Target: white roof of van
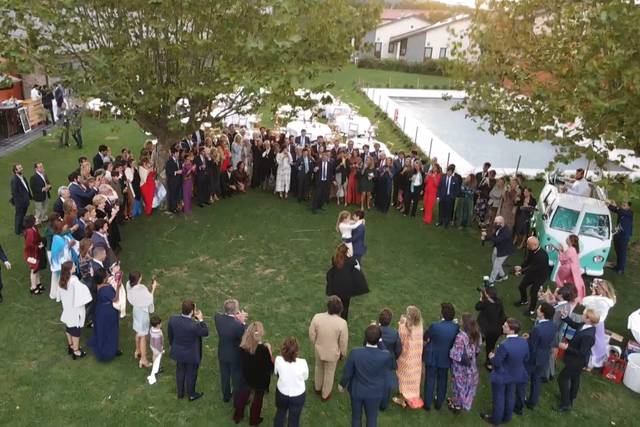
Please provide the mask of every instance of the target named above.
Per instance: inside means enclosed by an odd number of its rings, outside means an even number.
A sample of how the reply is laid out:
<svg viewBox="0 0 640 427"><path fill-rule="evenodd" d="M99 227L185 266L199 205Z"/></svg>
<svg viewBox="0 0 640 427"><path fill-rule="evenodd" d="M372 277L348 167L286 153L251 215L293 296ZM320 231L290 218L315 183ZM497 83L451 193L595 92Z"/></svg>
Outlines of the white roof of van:
<svg viewBox="0 0 640 427"><path fill-rule="evenodd" d="M607 214L609 211L607 204L603 201L589 197L585 197L563 193L558 193L558 205L575 210L583 211L584 210L589 212Z"/></svg>

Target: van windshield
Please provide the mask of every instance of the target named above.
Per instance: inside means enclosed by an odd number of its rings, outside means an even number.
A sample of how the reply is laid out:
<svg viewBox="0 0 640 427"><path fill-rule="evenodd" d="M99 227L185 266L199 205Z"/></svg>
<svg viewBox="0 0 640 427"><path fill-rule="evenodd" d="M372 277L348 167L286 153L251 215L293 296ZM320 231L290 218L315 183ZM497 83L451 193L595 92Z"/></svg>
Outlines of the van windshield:
<svg viewBox="0 0 640 427"><path fill-rule="evenodd" d="M609 222L609 216L605 214L585 213L580 229L580 235L598 238L604 240L609 238L610 229Z"/></svg>
<svg viewBox="0 0 640 427"><path fill-rule="evenodd" d="M577 223L580 213L579 211L574 210L563 207L558 207L552 219L550 226L552 228L564 231L572 231L575 227Z"/></svg>

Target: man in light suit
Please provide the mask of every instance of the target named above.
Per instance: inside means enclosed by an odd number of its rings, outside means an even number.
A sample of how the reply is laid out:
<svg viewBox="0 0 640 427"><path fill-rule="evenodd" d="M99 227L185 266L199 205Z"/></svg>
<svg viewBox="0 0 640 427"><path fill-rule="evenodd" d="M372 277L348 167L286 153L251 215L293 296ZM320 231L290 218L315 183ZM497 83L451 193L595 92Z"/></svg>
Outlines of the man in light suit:
<svg viewBox="0 0 640 427"><path fill-rule="evenodd" d="M339 391L343 392L345 388L348 389L351 398L352 412L352 427L360 427L362 419L362 410L365 410L367 427L376 427L379 408L387 395L389 373L393 368L393 360L391 355L388 351L379 349L377 345L381 337L381 329L375 325L371 325L365 330L366 343L364 347L354 349L350 352L343 370L342 378L338 387Z"/></svg>
<svg viewBox="0 0 640 427"><path fill-rule="evenodd" d="M218 357L220 369L221 388L224 402L229 402L233 394L238 392L242 386L242 373L240 363L240 350L239 346L246 328L246 324L247 313L240 310L238 301L234 299L227 299L223 305L223 313L217 313L214 317L215 325L219 339L218 348Z"/></svg>
<svg viewBox="0 0 640 427"><path fill-rule="evenodd" d="M315 314L309 327L309 338L314 347L315 353L315 367L314 388L316 393L321 395L322 401L325 402L331 398L333 383L338 360L342 359L347 354L348 336L348 331L347 322L339 316L344 308L339 297L333 295L328 297L327 302L327 312Z"/></svg>
<svg viewBox="0 0 640 427"><path fill-rule="evenodd" d="M306 136L306 130L302 128L300 136L295 137L295 144L298 146L303 148L309 146L311 143L310 137Z"/></svg>
<svg viewBox="0 0 640 427"><path fill-rule="evenodd" d="M437 191L437 196L439 203L439 221L436 226L442 225L446 228L452 224L455 204L455 200L461 192L462 180L461 176L455 172L455 164L450 164L447 168L446 174L441 179Z"/></svg>
<svg viewBox="0 0 640 427"><path fill-rule="evenodd" d="M365 241L365 224L364 222L352 230L352 237L351 239L353 247L353 255L362 267L362 257L366 254L367 248ZM353 215L353 219L356 221L364 219L365 215L364 211L360 210L356 210Z"/></svg>
<svg viewBox="0 0 640 427"><path fill-rule="evenodd" d="M52 186L45 172L44 166L40 161L34 165L34 174L30 177L30 182L35 208L36 225L46 221L47 219L47 208L50 197L50 190Z"/></svg>
<svg viewBox="0 0 640 427"><path fill-rule="evenodd" d="M553 306L547 302L543 302L537 309L537 322L532 331L527 341L529 348L529 359L527 365L528 372L530 377L530 392L528 400L524 402L529 409L533 409L538 404L542 379L545 375L550 361L550 357L556 334L557 328L553 321L555 310ZM524 396L517 394L516 400L515 412L521 414Z"/></svg>
<svg viewBox="0 0 640 427"><path fill-rule="evenodd" d="M424 409L429 412L434 396L434 390L437 382L437 387L435 399L435 409L440 410L446 397L448 372L451 365L451 361L449 354L454 342L459 329L458 325L453 322L455 315L455 310L452 304L448 303L441 303L441 310L442 320L431 324L424 334L425 347L423 351L423 358L426 368L426 375L424 387Z"/></svg>
<svg viewBox="0 0 640 427"><path fill-rule="evenodd" d="M507 423L511 420L515 405L516 387L524 389L527 381L526 364L529 358L529 348L526 340L518 335L520 328L520 321L509 317L503 325L503 332L507 337L498 347L495 353L489 353L489 359L494 369L491 373L492 409L492 414L480 414L481 418L488 423L495 425Z"/></svg>
<svg viewBox="0 0 640 427"><path fill-rule="evenodd" d="M12 169L14 174L10 184L11 192L11 197L10 202L15 208L15 216L14 220L15 232L16 235L21 235L23 231L23 227L24 217L26 216L30 202L32 198L31 191L27 182L23 175L23 168L21 164L15 164Z"/></svg>
<svg viewBox="0 0 640 427"><path fill-rule="evenodd" d="M184 398L185 388L190 402L202 397L203 393L196 391L197 374L202 355L202 337L207 337L209 332L202 313L191 300L185 300L182 304L181 315L175 315L170 318L168 326L168 335L170 348L170 357L176 361L176 382L178 399Z"/></svg>

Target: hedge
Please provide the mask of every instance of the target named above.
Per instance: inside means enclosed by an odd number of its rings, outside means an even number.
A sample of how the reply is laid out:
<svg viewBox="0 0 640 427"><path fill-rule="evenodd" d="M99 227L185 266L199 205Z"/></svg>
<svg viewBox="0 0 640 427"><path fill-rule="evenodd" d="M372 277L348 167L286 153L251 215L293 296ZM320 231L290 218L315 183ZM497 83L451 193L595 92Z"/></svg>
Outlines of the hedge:
<svg viewBox="0 0 640 427"><path fill-rule="evenodd" d="M357 65L360 68L377 69L393 71L397 71L420 74L446 76L446 59L426 59L422 62L409 62L402 60L368 58L359 58Z"/></svg>

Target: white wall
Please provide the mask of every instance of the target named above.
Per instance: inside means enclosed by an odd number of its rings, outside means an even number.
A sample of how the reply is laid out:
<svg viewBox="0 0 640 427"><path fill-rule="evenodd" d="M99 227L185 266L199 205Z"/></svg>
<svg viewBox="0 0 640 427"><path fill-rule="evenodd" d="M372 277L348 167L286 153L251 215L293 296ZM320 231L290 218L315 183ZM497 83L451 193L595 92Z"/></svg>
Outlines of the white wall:
<svg viewBox="0 0 640 427"><path fill-rule="evenodd" d="M396 45L394 53L389 53L388 50L390 38L405 33L424 27L428 25L424 20L416 17L408 17L384 26L378 27L375 32L375 38L374 43L382 43L381 57L382 59L391 58L397 58L400 46Z"/></svg>
<svg viewBox="0 0 640 427"><path fill-rule="evenodd" d="M454 42L459 41L459 34L466 34L471 24L471 19L464 19L447 25L443 25L427 31L426 36L425 47L432 47L432 59L439 59L440 48L447 48L446 55L447 58L452 58L452 49ZM468 35L465 35L462 40L462 49L465 50L469 47L469 39ZM451 30L455 32L455 36L451 34Z"/></svg>

